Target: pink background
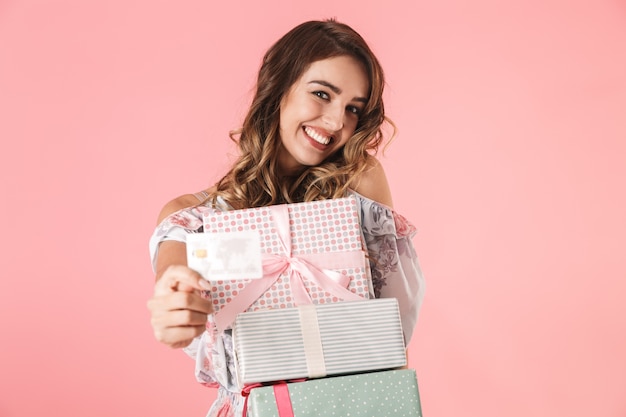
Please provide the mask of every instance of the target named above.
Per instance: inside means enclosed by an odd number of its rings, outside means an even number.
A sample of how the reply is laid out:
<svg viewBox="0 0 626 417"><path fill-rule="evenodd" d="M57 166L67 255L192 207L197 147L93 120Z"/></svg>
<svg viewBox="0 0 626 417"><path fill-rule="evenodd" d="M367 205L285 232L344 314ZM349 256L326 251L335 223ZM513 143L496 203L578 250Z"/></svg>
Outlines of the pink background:
<svg viewBox="0 0 626 417"><path fill-rule="evenodd" d="M288 1L239 2L183 1L4 1L0 1L0 121L3 254L0 259L0 417L59 415L68 416L204 416L215 393L194 381L191 361L181 352L172 351L153 340L146 305L153 283L146 245L160 207L172 197L210 185L229 163L227 131L240 125L263 51L282 34L303 20L336 16L361 32L381 59L388 77L387 108L400 133L382 160L388 172L397 209L415 222L419 230L415 241L428 282L427 296L410 350L410 365L418 370L425 416L626 416L626 255L626 4L619 0L501 2L488 0L423 2L325 1L296 5Z"/></svg>

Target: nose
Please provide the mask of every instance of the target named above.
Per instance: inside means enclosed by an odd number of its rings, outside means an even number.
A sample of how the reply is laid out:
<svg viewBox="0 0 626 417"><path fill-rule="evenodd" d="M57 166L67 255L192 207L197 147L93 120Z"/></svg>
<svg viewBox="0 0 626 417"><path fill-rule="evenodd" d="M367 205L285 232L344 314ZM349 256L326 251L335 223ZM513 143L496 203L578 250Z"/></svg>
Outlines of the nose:
<svg viewBox="0 0 626 417"><path fill-rule="evenodd" d="M338 131L342 129L344 125L344 109L340 106L337 105L333 106L328 106L325 111L323 115L323 121L327 129L331 131Z"/></svg>

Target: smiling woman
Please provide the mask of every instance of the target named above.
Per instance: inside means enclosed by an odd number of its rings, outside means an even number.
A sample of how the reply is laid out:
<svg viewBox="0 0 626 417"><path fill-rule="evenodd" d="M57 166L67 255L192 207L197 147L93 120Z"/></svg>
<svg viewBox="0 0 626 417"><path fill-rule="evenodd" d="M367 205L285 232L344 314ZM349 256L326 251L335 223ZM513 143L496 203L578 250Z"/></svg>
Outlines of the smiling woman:
<svg viewBox="0 0 626 417"><path fill-rule="evenodd" d="M358 123L360 112L367 101L368 83L367 75L361 64L350 56L341 56L313 62L282 100L280 108L280 136L282 144L278 157L278 166L282 173L293 175L303 171L306 167L319 165L327 158L342 148L353 135Z"/></svg>
<svg viewBox="0 0 626 417"><path fill-rule="evenodd" d="M171 347L186 347L185 351L196 360L196 377L205 385L218 388L218 396L208 416L241 416L244 402L235 382L232 329L218 330L214 324L212 304L200 294L212 287L186 264L186 240L188 234L204 231L203 214L212 212L353 196L356 201L362 240L371 259L371 296L398 299L405 342L411 338L424 292L424 282L411 241L415 228L393 210L390 191L383 168L373 155L383 140L381 126L386 121L382 97L384 82L383 72L377 60L361 36L348 26L334 21L311 21L299 25L274 44L265 55L258 77L256 94L241 129L230 134L239 146L239 157L232 168L215 186L194 195L184 195L173 200L162 209L158 226L150 242L152 259L157 278L154 295L148 302L156 339Z"/></svg>

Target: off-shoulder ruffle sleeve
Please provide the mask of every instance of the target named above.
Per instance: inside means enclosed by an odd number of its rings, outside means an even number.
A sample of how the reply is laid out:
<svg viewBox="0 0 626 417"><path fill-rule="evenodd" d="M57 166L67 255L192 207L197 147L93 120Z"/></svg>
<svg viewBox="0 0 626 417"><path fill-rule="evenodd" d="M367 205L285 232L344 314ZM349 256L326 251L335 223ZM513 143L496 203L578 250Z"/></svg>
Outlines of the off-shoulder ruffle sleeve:
<svg viewBox="0 0 626 417"><path fill-rule="evenodd" d="M149 248L153 269L156 272L156 261L160 243L164 241L176 241L185 243L187 233L198 233L203 231L203 212L210 211L214 209L201 205L180 210L166 217L156 228L149 241Z"/></svg>
<svg viewBox="0 0 626 417"><path fill-rule="evenodd" d="M411 238L417 233L415 227L401 215L390 208L353 192L360 206L361 226L364 240L370 257L372 280L375 296L379 298L394 298L398 300L404 333L407 345L410 340L417 320L419 310L424 297L425 283Z"/></svg>

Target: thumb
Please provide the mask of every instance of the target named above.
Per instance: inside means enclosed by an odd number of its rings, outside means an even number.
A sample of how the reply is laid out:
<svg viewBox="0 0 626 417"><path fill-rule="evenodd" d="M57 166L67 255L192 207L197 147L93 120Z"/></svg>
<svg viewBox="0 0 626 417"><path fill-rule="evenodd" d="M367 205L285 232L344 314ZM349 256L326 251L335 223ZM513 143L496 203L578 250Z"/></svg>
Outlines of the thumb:
<svg viewBox="0 0 626 417"><path fill-rule="evenodd" d="M163 295L175 292L193 292L197 290L207 290L211 288L210 283L203 278L199 273L183 265L172 265L165 271L155 286L155 295Z"/></svg>

